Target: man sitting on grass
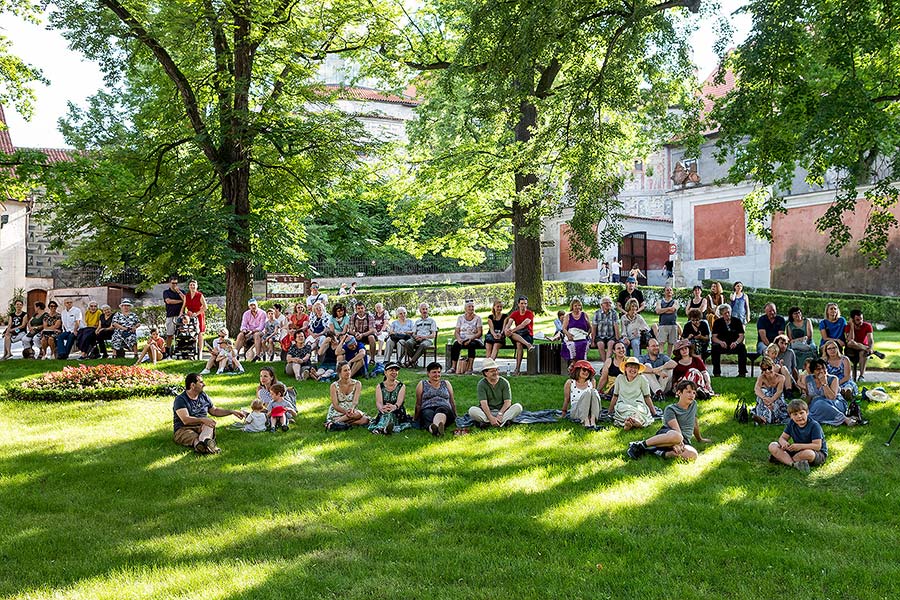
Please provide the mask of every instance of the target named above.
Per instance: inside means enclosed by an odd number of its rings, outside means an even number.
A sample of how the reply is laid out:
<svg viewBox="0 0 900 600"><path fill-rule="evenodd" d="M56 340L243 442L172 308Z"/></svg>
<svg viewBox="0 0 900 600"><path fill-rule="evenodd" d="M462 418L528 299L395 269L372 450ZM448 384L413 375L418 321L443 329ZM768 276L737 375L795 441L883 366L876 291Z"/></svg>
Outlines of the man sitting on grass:
<svg viewBox="0 0 900 600"><path fill-rule="evenodd" d="M173 404L174 420L174 440L176 444L193 448L199 454L214 454L220 451L215 441L216 421L208 416L224 417L231 415L243 420L247 415L242 411L234 411L216 407L212 403L207 394L203 391L205 384L201 376L196 373L189 373L185 380L185 391L176 397Z"/></svg>
<svg viewBox="0 0 900 600"><path fill-rule="evenodd" d="M512 402L511 388L508 380L499 375L499 365L492 358L486 358L482 367L483 378L477 383L477 397L479 404L470 408L467 414L480 426L504 427L523 411L522 404Z"/></svg>
<svg viewBox="0 0 900 600"><path fill-rule="evenodd" d="M695 400L697 387L694 382L682 378L674 388L679 402L667 406L663 413L663 425L654 436L642 441L630 443L626 453L631 459L637 459L646 454L653 454L661 458L681 458L687 460L696 460L698 452L690 443L692 435L698 442L711 443L710 439L702 437L697 417L697 404Z"/></svg>

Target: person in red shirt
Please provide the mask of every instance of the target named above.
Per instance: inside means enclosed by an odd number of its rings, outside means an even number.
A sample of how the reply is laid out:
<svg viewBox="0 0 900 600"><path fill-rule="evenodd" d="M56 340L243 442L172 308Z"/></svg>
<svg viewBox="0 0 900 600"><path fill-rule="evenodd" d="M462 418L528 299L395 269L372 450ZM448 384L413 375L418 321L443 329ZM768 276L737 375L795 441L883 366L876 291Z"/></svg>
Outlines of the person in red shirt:
<svg viewBox="0 0 900 600"><path fill-rule="evenodd" d="M858 374L857 381L863 381L868 357L873 354L883 360L885 354L874 350L873 326L869 323L864 321L862 311L854 308L850 313L850 321L845 328L846 349L845 354L852 360L858 361Z"/></svg>
<svg viewBox="0 0 900 600"><path fill-rule="evenodd" d="M523 355L523 351L526 349L530 351L534 348L533 341L533 329L534 315L532 311L528 310L528 301L526 296L520 296L517 301L518 306L518 310L511 312L507 320L505 330L507 336L516 343L516 368L514 374L517 375L521 374L521 363Z"/></svg>

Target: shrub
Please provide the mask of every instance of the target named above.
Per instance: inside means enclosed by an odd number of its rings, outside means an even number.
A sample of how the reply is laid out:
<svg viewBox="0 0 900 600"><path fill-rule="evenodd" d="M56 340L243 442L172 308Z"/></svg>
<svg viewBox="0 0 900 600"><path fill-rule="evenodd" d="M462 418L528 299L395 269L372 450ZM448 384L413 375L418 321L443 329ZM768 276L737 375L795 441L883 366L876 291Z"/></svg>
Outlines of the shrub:
<svg viewBox="0 0 900 600"><path fill-rule="evenodd" d="M123 366L102 364L91 366L86 365L66 366L60 371L52 372L6 387L7 396L12 400L53 402L75 401L114 400L137 396L155 396L171 394L180 383L179 378L159 371L133 366Z"/></svg>

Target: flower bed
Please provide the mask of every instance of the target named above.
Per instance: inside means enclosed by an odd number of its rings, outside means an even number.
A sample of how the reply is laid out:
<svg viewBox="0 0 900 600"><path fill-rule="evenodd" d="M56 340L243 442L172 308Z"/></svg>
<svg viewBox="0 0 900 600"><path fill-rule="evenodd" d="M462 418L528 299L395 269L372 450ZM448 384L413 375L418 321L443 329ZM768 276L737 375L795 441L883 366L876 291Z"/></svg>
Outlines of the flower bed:
<svg viewBox="0 0 900 600"><path fill-rule="evenodd" d="M141 367L102 364L91 366L86 365L66 366L60 371L52 372L6 387L7 396L12 400L53 402L73 401L116 400L130 397L168 395L179 385L180 381L177 377L159 371L146 369Z"/></svg>

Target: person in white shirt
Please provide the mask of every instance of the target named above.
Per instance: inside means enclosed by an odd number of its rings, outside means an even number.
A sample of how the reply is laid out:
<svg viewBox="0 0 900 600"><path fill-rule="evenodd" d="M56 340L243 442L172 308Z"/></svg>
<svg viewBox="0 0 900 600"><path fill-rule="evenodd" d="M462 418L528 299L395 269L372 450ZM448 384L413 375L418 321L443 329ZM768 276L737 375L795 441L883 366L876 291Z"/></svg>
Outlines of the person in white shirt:
<svg viewBox="0 0 900 600"><path fill-rule="evenodd" d="M328 295L319 293L319 284L313 280L310 285L310 294L306 300L306 306L311 309L316 302L321 302L323 306L327 306L328 300Z"/></svg>
<svg viewBox="0 0 900 600"><path fill-rule="evenodd" d="M611 265L611 279L613 283L620 283L621 264L618 258L615 258Z"/></svg>
<svg viewBox="0 0 900 600"><path fill-rule="evenodd" d="M80 308L73 306L74 303L72 298L66 298L64 301L64 309L61 313L62 329L56 340L57 346L57 357L60 359L67 359L75 342L78 331L83 324L83 314Z"/></svg>

